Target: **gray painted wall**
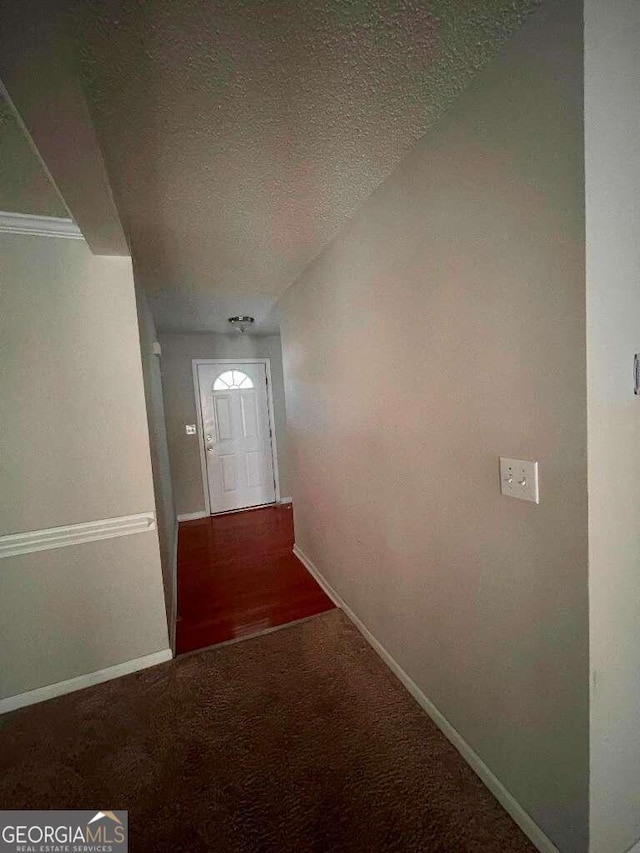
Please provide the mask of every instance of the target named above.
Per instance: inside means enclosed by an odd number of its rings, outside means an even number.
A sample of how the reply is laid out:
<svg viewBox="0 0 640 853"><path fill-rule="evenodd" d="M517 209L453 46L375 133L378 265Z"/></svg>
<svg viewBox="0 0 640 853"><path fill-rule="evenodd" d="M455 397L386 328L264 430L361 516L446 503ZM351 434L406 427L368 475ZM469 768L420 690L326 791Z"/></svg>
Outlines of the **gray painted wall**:
<svg viewBox="0 0 640 853"><path fill-rule="evenodd" d="M588 850L588 734L587 463L582 85L582 3L557 0L536 13L499 58L480 77L285 296L282 330L289 435L295 466L293 491L297 543L353 610L563 852ZM499 492L498 456L539 460L542 499L539 506L502 497Z"/></svg>
<svg viewBox="0 0 640 853"><path fill-rule="evenodd" d="M131 260L92 256L85 242L1 234L0 239L0 339L3 343L0 394L2 401L1 447L0 534L10 534L151 511L154 503ZM0 560L0 697L9 696L151 654L168 647L157 531Z"/></svg>
<svg viewBox="0 0 640 853"><path fill-rule="evenodd" d="M174 631L173 615L177 590L176 540L177 530L172 488L159 357L153 353L153 345L158 338L153 317L144 291L137 287L136 298L146 407L150 441L151 460L155 501L156 506L166 612L170 634Z"/></svg>
<svg viewBox="0 0 640 853"><path fill-rule="evenodd" d="M640 838L640 646L640 460L640 399L633 394L632 372L633 354L640 351L640 245L638 234L640 219L640 5L634 0L587 1L585 5L585 120L589 422L589 515L591 655L591 848L594 853L622 853Z"/></svg>
<svg viewBox="0 0 640 853"><path fill-rule="evenodd" d="M69 215L58 193L46 174L39 159L22 130L12 109L0 93L0 162L4 166L0 175L0 210L29 214L65 217Z"/></svg>
<svg viewBox="0 0 640 853"><path fill-rule="evenodd" d="M192 358L271 358L272 389L279 468L281 497L291 496L290 456L286 426L286 414L282 368L281 342L279 336L257 336L233 334L160 334L160 340L162 349L161 366L168 440L176 513L181 514L203 511L205 506L202 485L201 466L197 436L186 436L185 424L197 423L192 368Z"/></svg>

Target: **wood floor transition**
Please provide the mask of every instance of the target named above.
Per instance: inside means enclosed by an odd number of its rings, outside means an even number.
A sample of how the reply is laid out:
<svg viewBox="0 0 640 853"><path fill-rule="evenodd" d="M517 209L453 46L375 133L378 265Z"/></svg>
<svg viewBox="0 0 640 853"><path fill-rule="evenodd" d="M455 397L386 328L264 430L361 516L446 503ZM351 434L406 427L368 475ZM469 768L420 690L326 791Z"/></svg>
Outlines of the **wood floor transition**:
<svg viewBox="0 0 640 853"><path fill-rule="evenodd" d="M292 552L294 537L292 505L287 504L209 517L180 524L178 544L178 614L176 650L179 654L253 634L331 609L335 606L307 570Z"/></svg>

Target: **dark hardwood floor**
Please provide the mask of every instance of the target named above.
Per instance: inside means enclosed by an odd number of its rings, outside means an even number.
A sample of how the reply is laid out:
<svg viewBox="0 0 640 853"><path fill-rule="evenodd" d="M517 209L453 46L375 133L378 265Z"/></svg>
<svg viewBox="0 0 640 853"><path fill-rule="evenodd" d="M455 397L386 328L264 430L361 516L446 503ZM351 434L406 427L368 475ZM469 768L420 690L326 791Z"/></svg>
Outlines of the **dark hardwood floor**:
<svg viewBox="0 0 640 853"><path fill-rule="evenodd" d="M215 516L180 524L178 546L178 614L176 647L178 654L237 638L247 636L334 608L333 604L292 551L294 539L292 506L288 504Z"/></svg>

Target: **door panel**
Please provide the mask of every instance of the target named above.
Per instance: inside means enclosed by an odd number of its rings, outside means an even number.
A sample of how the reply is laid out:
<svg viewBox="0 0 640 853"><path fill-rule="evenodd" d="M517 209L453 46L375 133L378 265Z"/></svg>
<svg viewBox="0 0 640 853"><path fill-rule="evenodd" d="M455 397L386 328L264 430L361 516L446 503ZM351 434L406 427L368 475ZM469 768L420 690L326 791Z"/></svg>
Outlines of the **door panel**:
<svg viewBox="0 0 640 853"><path fill-rule="evenodd" d="M204 439L208 488L212 513L244 508L275 501L275 488L273 472L273 457L268 402L266 365L239 362L232 364L199 364L197 371Z"/></svg>
<svg viewBox="0 0 640 853"><path fill-rule="evenodd" d="M216 393L214 400L216 431L218 442L231 440L233 436L232 425L231 402L229 395L224 395Z"/></svg>
<svg viewBox="0 0 640 853"><path fill-rule="evenodd" d="M256 438L258 435L258 424L256 403L255 392L241 392L241 398L240 398L242 418L243 437L246 439Z"/></svg>
<svg viewBox="0 0 640 853"><path fill-rule="evenodd" d="M261 455L259 451L252 451L245 453L245 457L247 476L247 482L250 487L256 487L260 485L262 480L261 473Z"/></svg>
<svg viewBox="0 0 640 853"><path fill-rule="evenodd" d="M220 457L220 464L222 479L222 488L224 492L235 492L237 489L237 459L235 455L228 454Z"/></svg>

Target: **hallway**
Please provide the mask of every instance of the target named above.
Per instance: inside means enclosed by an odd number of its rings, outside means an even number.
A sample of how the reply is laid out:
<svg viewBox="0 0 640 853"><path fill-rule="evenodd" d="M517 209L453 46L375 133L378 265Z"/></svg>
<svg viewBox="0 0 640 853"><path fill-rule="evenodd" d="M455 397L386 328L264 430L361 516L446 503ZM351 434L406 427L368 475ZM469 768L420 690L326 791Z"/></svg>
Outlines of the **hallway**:
<svg viewBox="0 0 640 853"><path fill-rule="evenodd" d="M130 849L136 853L466 853L534 853L534 848L451 744L399 683L344 615L336 608L271 634L183 656L161 665L4 716L0 737L0 801L14 808L96 809L100 805L129 809Z"/></svg>
<svg viewBox="0 0 640 853"><path fill-rule="evenodd" d="M179 654L235 639L260 634L266 630L332 609L334 605L293 553L294 534L292 504L285 504L209 517L180 524L178 546L178 615L176 650Z"/></svg>
<svg viewBox="0 0 640 853"><path fill-rule="evenodd" d="M129 809L133 850L184 853L524 853L640 853L640 535L640 457L619 451L640 444L640 156L640 0L491 0L487 3L332 0L275 3L154 0L0 0L0 310L2 425L0 532L0 838L14 808Z"/></svg>

